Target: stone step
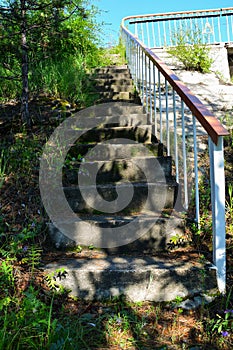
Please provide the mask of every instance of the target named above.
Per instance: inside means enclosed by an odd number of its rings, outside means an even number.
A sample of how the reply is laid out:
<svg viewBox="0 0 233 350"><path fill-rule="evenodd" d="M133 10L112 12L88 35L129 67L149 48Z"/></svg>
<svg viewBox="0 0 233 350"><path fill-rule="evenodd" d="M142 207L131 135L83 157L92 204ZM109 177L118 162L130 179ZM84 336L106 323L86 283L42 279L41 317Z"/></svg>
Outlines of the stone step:
<svg viewBox="0 0 233 350"><path fill-rule="evenodd" d="M101 73L95 73L93 76L94 79L113 79L118 80L125 79L129 79L131 78L130 74L127 70L123 71L124 70L120 71L110 71L106 73L105 72Z"/></svg>
<svg viewBox="0 0 233 350"><path fill-rule="evenodd" d="M93 127L94 122L98 127L121 126L133 126L144 125L149 124L149 118L147 114L130 114L128 115L120 115L100 117L89 117L80 115L76 115L77 119L77 126L80 128L84 128ZM95 118L94 120L92 119Z"/></svg>
<svg viewBox="0 0 233 350"><path fill-rule="evenodd" d="M132 254L136 253L141 254L155 254L159 252L169 251L172 246L172 237L179 235L182 238L184 234L185 223L179 213L169 213L167 210L166 216L148 212L146 213L137 213L131 216L121 215L80 215L74 219L63 218L59 224L60 229L56 227L53 223L49 223L49 232L52 243L58 250L65 250L76 247L82 242L83 247L93 246L93 252L96 251L104 253L107 255L118 254ZM118 236L115 236L114 230L118 230ZM123 230L125 231L122 235Z"/></svg>
<svg viewBox="0 0 233 350"><path fill-rule="evenodd" d="M112 101L119 100L126 100L124 101L130 100L134 100L135 96L135 93L130 91L122 91L122 90L118 92L110 91L104 91L98 92L100 96L99 100L100 99L107 100L114 100Z"/></svg>
<svg viewBox="0 0 233 350"><path fill-rule="evenodd" d="M106 299L119 296L125 296L127 300L135 302L150 301L159 302L175 300L177 297L186 298L204 294L213 295L217 293L216 278L212 264L207 261L200 261L199 257L194 255L190 255L179 256L178 253L176 257L169 256L165 257L161 256L153 257L146 256L130 257L126 255L115 256L111 256L103 258L76 258L64 259L61 261L55 261L44 266L44 271L48 274L54 274L57 284L67 288L72 296L88 300L95 300ZM59 278L55 272L59 269L64 269L64 278Z"/></svg>
<svg viewBox="0 0 233 350"><path fill-rule="evenodd" d="M138 104L127 102L120 102L122 101L114 102L113 101L106 103L92 106L88 108L84 109L80 111L76 114L73 116L92 117L103 117L108 116L106 117L118 115L140 114L143 114L145 111L143 106Z"/></svg>
<svg viewBox="0 0 233 350"><path fill-rule="evenodd" d="M97 211L105 213L107 212L114 213L121 212L128 213L141 212L139 211L162 212L166 207L170 209L174 207L178 190L178 186L176 182L170 180L169 182L147 183L131 183L123 182L115 184L109 184L83 185L68 187L64 187L64 192L68 202L72 210L77 213L79 212L94 213Z"/></svg>
<svg viewBox="0 0 233 350"><path fill-rule="evenodd" d="M100 142L118 138L129 140L133 140L139 142L147 143L151 141L151 136L152 126L148 125L141 125L139 126L119 127L103 128L83 129L82 134L79 138L79 143ZM78 131L77 134L78 136Z"/></svg>
<svg viewBox="0 0 233 350"><path fill-rule="evenodd" d="M86 160L83 162L72 161L68 164L68 168L63 169L63 180L66 185L78 184L79 179L85 185L97 183L97 184L106 183L112 183L127 180L131 182L148 182L165 181L165 179L172 176L172 157L163 157L155 158L154 156L146 157L135 157L132 159L122 159L107 161L90 161Z"/></svg>
<svg viewBox="0 0 233 350"><path fill-rule="evenodd" d="M117 79L111 78L113 79L104 78L106 79L95 77L97 78L93 78L94 81L97 86L113 86L111 85L128 86L126 85L132 86L133 84L132 80L131 78Z"/></svg>
<svg viewBox="0 0 233 350"><path fill-rule="evenodd" d="M101 94L106 92L111 93L129 92L134 93L134 87L131 83L131 85L119 84L114 84L116 85L110 84L105 84L103 85L96 85L95 88L96 92L97 92Z"/></svg>
<svg viewBox="0 0 233 350"><path fill-rule="evenodd" d="M163 145L160 143L149 143L145 144L137 143L129 143L129 139L128 141L120 139L112 139L110 143L90 144L92 143L82 144L76 144L72 146L69 151L69 157L77 159L83 157L89 161L95 161L99 160L102 161L106 160L127 159L131 159L134 157L149 156L153 155L155 157L163 155Z"/></svg>
<svg viewBox="0 0 233 350"><path fill-rule="evenodd" d="M99 68L95 68L93 73L96 74L106 74L106 75L110 73L111 74L117 73L121 73L127 75L129 75L129 70L127 66L125 65L123 66L112 66Z"/></svg>

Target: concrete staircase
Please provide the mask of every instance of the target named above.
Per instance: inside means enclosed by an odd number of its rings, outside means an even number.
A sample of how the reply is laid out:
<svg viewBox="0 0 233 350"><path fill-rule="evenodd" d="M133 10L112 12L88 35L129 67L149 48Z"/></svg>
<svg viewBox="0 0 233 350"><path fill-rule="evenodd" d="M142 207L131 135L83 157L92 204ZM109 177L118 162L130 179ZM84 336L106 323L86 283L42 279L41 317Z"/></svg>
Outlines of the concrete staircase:
<svg viewBox="0 0 233 350"><path fill-rule="evenodd" d="M77 215L77 220L64 218L66 228L63 232L51 223L50 228L51 239L58 250L74 249L72 253L65 252L62 260L55 260L45 266L45 272L56 274L56 270L63 268L66 272L66 277L56 281L70 290L73 295L89 300L112 297L123 294L132 301L150 300L159 301L174 300L177 296L186 297L216 292L216 279L210 263L199 259L198 254L169 250L172 237L176 235L184 236L184 223L178 212L172 211L178 200L178 186L172 174L172 158L167 156L162 144L156 139L152 132L152 127L148 122L148 117L142 106L136 103L138 101L128 69L122 66L97 69L95 73L96 89L99 93L99 99L102 103L86 109L76 114L78 128L85 132L79 138L77 143L73 144L69 151L63 171L63 180L64 192L69 205Z"/></svg>

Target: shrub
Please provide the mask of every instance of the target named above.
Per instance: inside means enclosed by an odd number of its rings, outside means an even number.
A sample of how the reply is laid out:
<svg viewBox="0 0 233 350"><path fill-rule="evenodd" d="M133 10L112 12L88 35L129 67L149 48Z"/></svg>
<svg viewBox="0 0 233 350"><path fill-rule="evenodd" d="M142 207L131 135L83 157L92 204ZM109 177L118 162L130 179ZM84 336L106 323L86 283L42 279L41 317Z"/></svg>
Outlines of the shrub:
<svg viewBox="0 0 233 350"><path fill-rule="evenodd" d="M201 36L200 30L196 29L195 31L187 30L182 30L176 33L172 39L173 47L167 49L169 54L176 57L184 66L186 70L194 70L198 71L202 73L208 73L212 64L212 60L209 56L209 49L206 44L203 44Z"/></svg>

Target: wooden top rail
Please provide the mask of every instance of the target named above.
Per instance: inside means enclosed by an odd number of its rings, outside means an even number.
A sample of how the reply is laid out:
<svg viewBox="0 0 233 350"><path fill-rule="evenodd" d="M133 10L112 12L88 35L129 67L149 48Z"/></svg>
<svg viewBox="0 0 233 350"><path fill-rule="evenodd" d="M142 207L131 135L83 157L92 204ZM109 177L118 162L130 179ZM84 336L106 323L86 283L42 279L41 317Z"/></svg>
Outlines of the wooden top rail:
<svg viewBox="0 0 233 350"><path fill-rule="evenodd" d="M180 15L183 19L187 16L191 17L193 16L189 16L193 14L195 16L198 14L209 13L216 14L213 16L228 15L232 15L232 13L227 14L223 12L233 11L233 7L230 7L226 8L212 9L202 10L185 11L173 12L162 13L152 14L138 15L128 16L124 18L123 17L122 23L123 23L128 20L130 20L130 23L134 23L138 22L138 23L147 21L147 18L155 17L168 17L167 20L168 19L172 19L169 17L172 16L176 18L171 18L173 19L177 19L176 16ZM139 21L137 21L138 19L142 19ZM144 18L145 18L145 20L141 20ZM166 20L166 19L166 18L163 19ZM135 19L137 20L133 21ZM211 15L206 15L209 16Z"/></svg>
<svg viewBox="0 0 233 350"><path fill-rule="evenodd" d="M163 61L148 48L144 46L144 44L124 26L124 18L121 25L123 31L138 45L140 45L143 51L148 58L155 64L157 68L164 76L170 84L182 99L189 108L193 114L195 116L206 131L212 140L217 146L218 142L218 138L221 136L225 136L230 135L228 131L220 122L208 109L175 74Z"/></svg>

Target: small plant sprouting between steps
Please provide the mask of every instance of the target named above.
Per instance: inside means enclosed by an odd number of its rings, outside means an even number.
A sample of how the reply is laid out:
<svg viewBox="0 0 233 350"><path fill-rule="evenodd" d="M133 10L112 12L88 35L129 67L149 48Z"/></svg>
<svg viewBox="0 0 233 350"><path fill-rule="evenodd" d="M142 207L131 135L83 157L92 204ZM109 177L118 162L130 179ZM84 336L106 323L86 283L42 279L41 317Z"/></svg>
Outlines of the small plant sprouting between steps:
<svg viewBox="0 0 233 350"><path fill-rule="evenodd" d="M202 73L206 73L210 72L211 64L212 64L212 60L209 56L210 49L202 41L202 36L200 30L197 28L194 32L190 30L185 30L181 29L180 31L175 33L172 40L173 47L168 48L167 51L169 54L177 58L184 66L186 70L194 70L198 71Z"/></svg>

